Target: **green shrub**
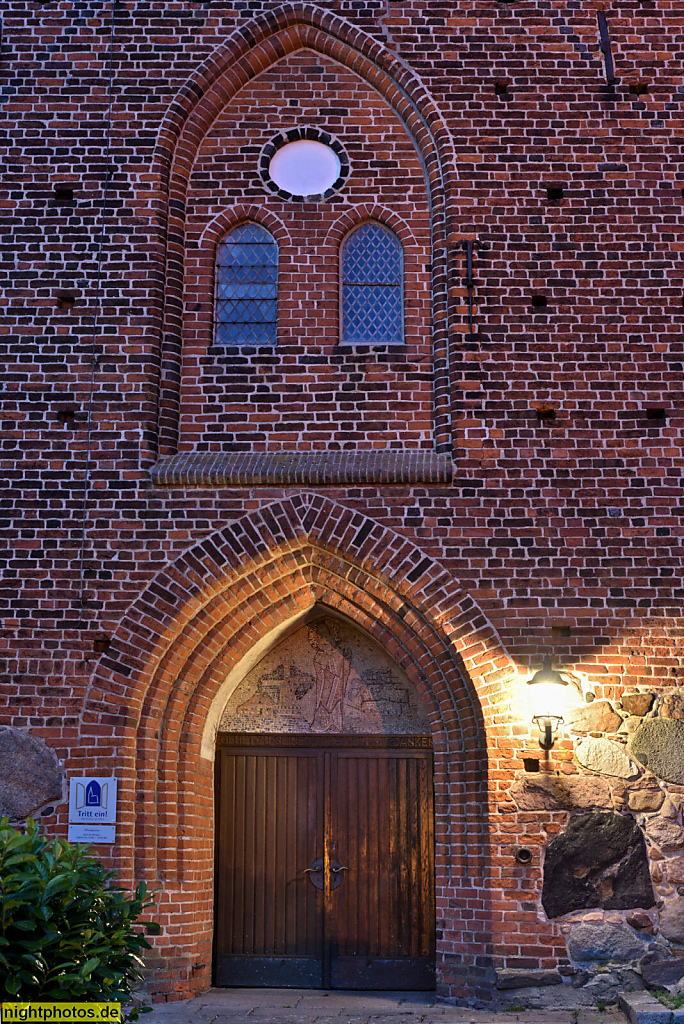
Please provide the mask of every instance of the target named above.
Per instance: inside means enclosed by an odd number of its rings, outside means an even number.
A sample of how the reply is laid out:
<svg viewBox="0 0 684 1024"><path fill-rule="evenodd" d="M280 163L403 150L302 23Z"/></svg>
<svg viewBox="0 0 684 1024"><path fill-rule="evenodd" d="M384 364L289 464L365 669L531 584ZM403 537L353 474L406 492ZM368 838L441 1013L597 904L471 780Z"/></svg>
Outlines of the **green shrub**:
<svg viewBox="0 0 684 1024"><path fill-rule="evenodd" d="M155 926L138 918L154 902L143 882L132 895L110 883L114 876L83 846L41 836L36 823L29 819L25 831L13 828L6 818L0 819L0 1000L43 1001L129 1001L133 987L141 980L142 951L150 946L135 924L157 930Z"/></svg>

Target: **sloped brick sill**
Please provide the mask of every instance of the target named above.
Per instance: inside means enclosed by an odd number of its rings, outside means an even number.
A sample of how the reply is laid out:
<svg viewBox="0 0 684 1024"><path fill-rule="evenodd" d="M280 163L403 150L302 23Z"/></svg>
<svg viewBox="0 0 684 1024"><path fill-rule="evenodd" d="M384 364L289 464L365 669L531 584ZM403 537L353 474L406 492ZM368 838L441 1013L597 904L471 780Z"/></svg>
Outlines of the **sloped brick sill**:
<svg viewBox="0 0 684 1024"><path fill-rule="evenodd" d="M453 482L453 463L449 457L428 451L375 450L371 451L337 451L238 453L233 452L181 453L161 459L151 469L151 481L158 486L189 486L198 487L292 485L326 486L348 484L445 484Z"/></svg>

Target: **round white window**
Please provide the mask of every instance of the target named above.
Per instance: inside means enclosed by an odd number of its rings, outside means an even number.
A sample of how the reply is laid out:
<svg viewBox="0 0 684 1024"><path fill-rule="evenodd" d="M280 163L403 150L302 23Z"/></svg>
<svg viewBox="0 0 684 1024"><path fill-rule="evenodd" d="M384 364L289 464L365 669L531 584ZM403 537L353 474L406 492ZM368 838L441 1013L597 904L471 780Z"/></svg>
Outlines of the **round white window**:
<svg viewBox="0 0 684 1024"><path fill-rule="evenodd" d="M305 196L321 195L331 188L340 176L341 164L339 157L330 147L322 143L308 139L302 139L288 143L278 149L271 159L268 168L269 177L282 190L296 196Z"/></svg>

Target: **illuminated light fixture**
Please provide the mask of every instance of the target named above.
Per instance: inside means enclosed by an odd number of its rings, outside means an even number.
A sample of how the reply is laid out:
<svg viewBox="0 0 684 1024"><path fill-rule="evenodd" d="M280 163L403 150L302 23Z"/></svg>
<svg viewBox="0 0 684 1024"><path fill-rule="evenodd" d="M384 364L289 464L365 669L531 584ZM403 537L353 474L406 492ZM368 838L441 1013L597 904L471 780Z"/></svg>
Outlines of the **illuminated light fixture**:
<svg viewBox="0 0 684 1024"><path fill-rule="evenodd" d="M561 712L564 702L565 688L568 684L557 671L552 668L550 656L546 655L543 662L543 667L534 674L527 684L534 688L531 692L533 713L532 720L540 731L539 746L546 751L554 746L554 734L563 721Z"/></svg>

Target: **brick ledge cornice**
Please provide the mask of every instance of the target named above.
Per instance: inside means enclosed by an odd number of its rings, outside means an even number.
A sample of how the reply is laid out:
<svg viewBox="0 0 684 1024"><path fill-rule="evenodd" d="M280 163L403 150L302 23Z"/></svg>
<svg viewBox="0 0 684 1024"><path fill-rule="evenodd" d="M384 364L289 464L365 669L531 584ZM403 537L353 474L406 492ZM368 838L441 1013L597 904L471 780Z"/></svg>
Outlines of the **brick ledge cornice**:
<svg viewBox="0 0 684 1024"><path fill-rule="evenodd" d="M188 486L195 487L300 485L325 486L352 484L450 484L453 480L453 463L450 457L430 451L396 451L392 450L340 451L321 451L237 452L185 452L163 458L150 469L152 484L159 486Z"/></svg>

